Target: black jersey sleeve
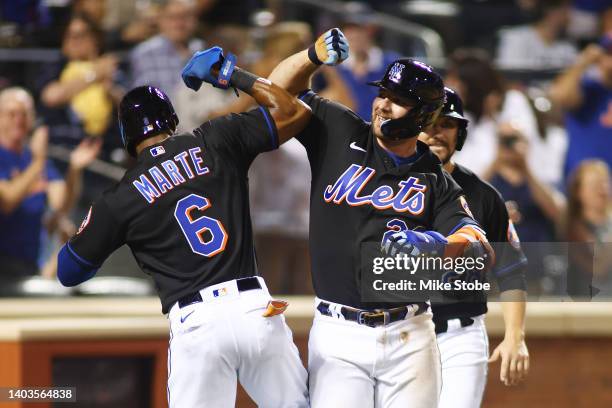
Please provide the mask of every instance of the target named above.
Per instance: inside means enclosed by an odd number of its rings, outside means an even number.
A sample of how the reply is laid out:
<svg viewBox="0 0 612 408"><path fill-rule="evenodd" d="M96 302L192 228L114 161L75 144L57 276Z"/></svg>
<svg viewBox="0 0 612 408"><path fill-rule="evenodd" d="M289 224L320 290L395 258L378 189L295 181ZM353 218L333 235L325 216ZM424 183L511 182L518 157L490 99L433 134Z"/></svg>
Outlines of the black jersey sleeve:
<svg viewBox="0 0 612 408"><path fill-rule="evenodd" d="M91 267L99 267L112 252L125 243L125 234L124 230L113 215L111 210L106 202L103 196L91 206L76 235L71 238L68 245L72 253L84 264Z"/></svg>
<svg viewBox="0 0 612 408"><path fill-rule="evenodd" d="M259 107L248 112L237 114L231 114L213 119L203 124L198 128L194 130L195 134L203 138L206 144L213 146L216 150L228 153L230 157L242 163L250 164L258 154L278 148L279 144L276 125L268 109L264 107Z"/></svg>
<svg viewBox="0 0 612 408"><path fill-rule="evenodd" d="M364 121L348 108L336 102L331 101L318 95L311 90L307 90L302 92L299 96L301 100L311 107L312 113L312 117L308 125L296 137L305 148L309 156L312 165L320 160L325 150L328 146L332 138L348 139L355 134L365 125Z"/></svg>
<svg viewBox="0 0 612 408"><path fill-rule="evenodd" d="M527 260L520 246L520 240L509 217L504 201L496 190L492 197L487 216L483 223L483 227L487 233L487 237L493 246L496 254L496 262L492 271L497 280L500 291L505 291L515 289L526 290L526 270Z"/></svg>
<svg viewBox="0 0 612 408"><path fill-rule="evenodd" d="M463 226L469 224L478 225L472 216L461 188L446 171L443 170L435 174L435 180L433 184L433 201L434 205L433 214L434 218L432 223L434 230L446 236L450 235Z"/></svg>

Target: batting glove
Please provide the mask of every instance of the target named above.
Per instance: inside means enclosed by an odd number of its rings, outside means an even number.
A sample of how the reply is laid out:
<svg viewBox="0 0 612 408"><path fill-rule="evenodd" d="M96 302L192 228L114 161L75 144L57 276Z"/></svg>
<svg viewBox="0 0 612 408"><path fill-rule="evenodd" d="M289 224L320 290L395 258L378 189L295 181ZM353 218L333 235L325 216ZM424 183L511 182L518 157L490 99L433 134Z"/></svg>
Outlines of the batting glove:
<svg viewBox="0 0 612 408"><path fill-rule="evenodd" d="M182 78L186 86L196 91L200 88L202 82L206 82L218 88L225 89L229 88L229 79L234 69L236 60L234 55L228 54L227 58L224 56L222 48L216 46L203 51L196 52L183 69L182 74ZM212 69L216 66L219 70L218 75L213 74Z"/></svg>
<svg viewBox="0 0 612 408"><path fill-rule="evenodd" d="M308 54L309 58L314 64L319 65L323 64L331 66L338 65L348 58L349 54L349 44L346 38L340 29L334 28L322 34L312 46L308 50Z"/></svg>
<svg viewBox="0 0 612 408"><path fill-rule="evenodd" d="M380 250L387 255L394 256L399 253L403 253L409 256L419 256L420 254L437 255L442 252L447 241L445 237L436 231L427 231L421 232L410 230L405 230L397 232L389 231L384 235Z"/></svg>

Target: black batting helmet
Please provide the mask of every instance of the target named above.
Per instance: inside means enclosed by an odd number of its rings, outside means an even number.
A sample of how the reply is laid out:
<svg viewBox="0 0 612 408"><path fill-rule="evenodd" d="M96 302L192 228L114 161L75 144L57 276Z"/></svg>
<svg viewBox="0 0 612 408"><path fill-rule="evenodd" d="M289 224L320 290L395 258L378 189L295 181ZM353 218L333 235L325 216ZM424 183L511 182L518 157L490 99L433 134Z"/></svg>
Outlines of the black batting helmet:
<svg viewBox="0 0 612 408"><path fill-rule="evenodd" d="M381 130L384 136L395 139L409 138L418 136L425 128L434 122L441 110L445 100L444 84L441 77L430 66L419 61L403 58L395 61L388 66L382 79L367 84L387 90L401 98L408 100L413 107L403 118L385 121L381 126Z"/></svg>
<svg viewBox="0 0 612 408"><path fill-rule="evenodd" d="M141 141L161 133L167 133L172 134L176 130L179 120L167 95L159 89L152 86L142 86L133 89L126 94L120 103L118 112L121 136L124 146L130 155L134 157L136 156L135 148Z"/></svg>
<svg viewBox="0 0 612 408"><path fill-rule="evenodd" d="M445 86L446 101L439 116L441 116L453 118L459 122L459 127L457 135L456 150L461 150L465 142L467 135L467 126L469 122L464 116L463 107L463 102L457 93L453 90Z"/></svg>

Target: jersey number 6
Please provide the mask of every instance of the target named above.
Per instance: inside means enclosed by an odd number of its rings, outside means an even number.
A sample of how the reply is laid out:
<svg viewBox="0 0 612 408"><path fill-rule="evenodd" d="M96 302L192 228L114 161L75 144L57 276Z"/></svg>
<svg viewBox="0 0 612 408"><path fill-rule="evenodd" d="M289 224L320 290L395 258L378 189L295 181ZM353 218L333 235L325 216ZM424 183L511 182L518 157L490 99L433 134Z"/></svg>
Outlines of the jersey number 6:
<svg viewBox="0 0 612 408"><path fill-rule="evenodd" d="M204 211L212 205L208 199L195 194L192 194L178 201L175 210L174 215L193 252L210 258L221 252L225 249L227 242L227 234L221 222L218 220L205 216L194 219L192 214L194 210ZM203 238L206 231L210 232L211 238L207 241Z"/></svg>

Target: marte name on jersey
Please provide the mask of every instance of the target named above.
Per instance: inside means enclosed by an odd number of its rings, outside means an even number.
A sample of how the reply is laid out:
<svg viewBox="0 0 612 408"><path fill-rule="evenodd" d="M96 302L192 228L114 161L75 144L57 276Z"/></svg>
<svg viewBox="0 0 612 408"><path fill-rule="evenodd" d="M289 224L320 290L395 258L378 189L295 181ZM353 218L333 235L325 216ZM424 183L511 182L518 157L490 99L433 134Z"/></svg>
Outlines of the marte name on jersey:
<svg viewBox="0 0 612 408"><path fill-rule="evenodd" d="M208 167L202 166L203 160L200 156L202 152L200 147L195 147L179 153L173 159L169 159L161 163L161 168L156 165L149 168L148 171L140 175L132 184L145 199L150 204L154 203L156 198L160 197L168 191L190 179L207 174L209 171Z"/></svg>

